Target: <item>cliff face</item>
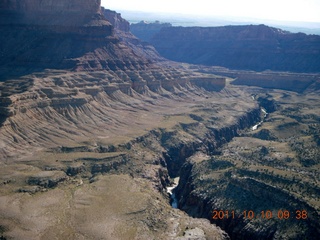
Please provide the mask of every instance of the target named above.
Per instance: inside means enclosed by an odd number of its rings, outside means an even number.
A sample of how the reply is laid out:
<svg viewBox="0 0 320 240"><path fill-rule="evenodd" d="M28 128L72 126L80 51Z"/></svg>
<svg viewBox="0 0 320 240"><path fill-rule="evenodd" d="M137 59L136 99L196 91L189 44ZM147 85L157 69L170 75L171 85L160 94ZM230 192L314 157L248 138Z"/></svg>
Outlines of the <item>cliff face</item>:
<svg viewBox="0 0 320 240"><path fill-rule="evenodd" d="M271 95L265 101L258 96L263 89L248 89L230 84L228 79L208 73L203 73L193 66L164 61L150 45L143 43L127 31L128 23L114 12L97 12L94 1L84 1L80 3L93 5L83 12L70 4L74 1L26 1L25 3L39 3L32 7L14 5L2 5L0 36L0 168L0 239L54 239L186 239L192 236L197 239L228 239L225 233L207 220L188 217L184 212L172 209L164 188L171 182L168 175L177 176L181 168L181 179L185 180L179 187L186 195L180 194L180 205L184 208L192 204L190 215L203 216L208 205L202 197L213 197L207 194L212 188L213 180L204 185L197 182L207 170L215 170L216 164L211 162L198 172L190 165L185 169L186 159L198 151L208 154L219 154L221 147L237 137L248 127L260 121L261 113L259 104L269 111L274 110ZM319 120L311 121L313 115L318 116L316 101L319 95L313 94L311 100L312 108L308 109L308 99L295 99L287 101L303 103L301 115L307 116L315 135ZM264 185L241 180L230 182L230 195L235 189L239 192L255 187L254 194L264 194ZM295 144L301 156L308 156L304 164L318 164L311 161L317 152L304 151L308 139L304 135L301 144ZM218 163L218 170L235 171L240 174L234 167L241 164L241 156L235 153L236 159L234 163ZM186 184L192 187L206 186L201 195L194 194ZM275 99L287 99L289 94L274 91ZM49 6L42 7L41 2L51 3L52 12L44 10ZM317 184L309 187L311 195L317 193ZM253 158L245 149L252 143L244 144L240 149ZM270 128L268 133L276 140L277 136ZM195 179L186 179L190 170ZM251 228L246 232L255 234L256 229ZM302 133L310 133L305 125ZM284 124L280 116L274 119ZM11 0L1 3L16 3ZM208 172L214 178L216 173ZM23 7L29 9L21 13ZM224 179L220 175L215 180ZM310 173L304 169L301 173ZM267 142L267 147L274 142ZM319 179L315 172L315 179Z"/></svg>
<svg viewBox="0 0 320 240"><path fill-rule="evenodd" d="M63 0L3 0L0 4L0 9L20 11L21 12L36 12L40 11L49 12L57 11L70 12L78 11L84 12L95 13L99 11L101 2L100 0L71 0L67 1Z"/></svg>
<svg viewBox="0 0 320 240"><path fill-rule="evenodd" d="M114 26L105 18L100 9L100 1L48 1L29 1L3 1L1 7L0 49L1 57L0 62L2 67L0 70L0 77L2 81L15 74L26 74L33 71L48 68L54 69L85 70L112 70L141 69L146 68L151 61L141 54L137 55L130 46L119 39L119 35L115 35Z"/></svg>
<svg viewBox="0 0 320 240"><path fill-rule="evenodd" d="M102 8L102 11L107 20L112 24L114 28L124 32L129 32L130 30L130 23L121 17L121 14L111 10Z"/></svg>
<svg viewBox="0 0 320 240"><path fill-rule="evenodd" d="M24 106L22 112L31 110L31 112L50 107L58 108L69 105L73 108L85 106L91 102L93 96L102 94L107 98L118 98L119 93L125 99L141 94L153 96L168 96L185 91L203 88L212 91L220 90L225 87L226 79L208 75L202 75L171 69L166 69L156 63L162 59L150 45L142 43L129 32L127 32L129 23L118 14L111 11L100 12L99 1L79 1L79 5L74 7L75 1L7 1L2 3L2 10L10 14L14 14L19 17L23 24L16 22L4 22L0 27L0 52L3 57L0 60L0 92L0 122L6 124L5 122L12 117L20 114L20 106ZM77 72L83 72L106 71L97 77L83 76L77 78ZM63 74L54 81L50 72L56 70L63 70ZM38 21L34 22L24 19L25 15L31 15ZM65 71L69 72L77 81L73 82ZM49 22L41 21L43 15ZM40 78L35 77L35 72L39 72ZM48 82L41 80L48 75ZM51 69L45 74L44 69ZM71 26L69 20L74 22ZM109 21L113 22L114 26Z"/></svg>
<svg viewBox="0 0 320 240"><path fill-rule="evenodd" d="M162 65L158 62L159 56L150 45L143 44L123 27L129 24L116 13L109 14L110 22L104 16L97 1L66 1L2 1L0 17L0 154L0 165L8 169L0 177L1 198L0 211L0 239L46 238L73 239L81 238L90 239L162 239L177 238L193 231L200 231L201 236L209 236L213 239L225 239L225 233L205 220L193 220L180 211L174 214L157 176L161 175L164 180L168 177L159 164L153 165L144 164L149 158L142 158L132 150L130 141L159 126L169 127L178 120L166 121L166 116L188 111L199 102L206 101L212 93L203 89L222 89L227 81L209 74L201 74ZM34 157L39 158L33 171L28 167L17 173L18 158L33 162ZM21 211L12 218L15 207L11 202L16 196L24 202L22 209L28 209L29 213ZM94 192L86 191L86 187L91 188L91 183L105 186ZM54 211L41 204L53 200ZM73 199L66 199L75 191L77 196ZM90 210L86 208L85 198L89 199ZM43 212L53 212L48 220ZM85 180L75 180L74 176L83 176ZM140 189L148 189L147 194L141 194ZM77 186L85 186L82 190L73 188ZM16 173L18 178L13 179L10 175ZM104 173L103 181L97 176ZM82 160L75 160L77 154ZM138 161L136 166L132 158ZM37 211L37 216L30 220ZM65 162L67 154L70 159ZM66 189L60 186L66 184Z"/></svg>
<svg viewBox="0 0 320 240"><path fill-rule="evenodd" d="M203 28L197 27L176 27L162 28L160 32L153 37L150 41L161 55L171 60L190 63L207 65L222 66L234 69L247 69L260 71L269 69L279 71L308 72L320 72L320 36L300 33L295 34L263 25L251 26L241 26L207 27Z"/></svg>
<svg viewBox="0 0 320 240"><path fill-rule="evenodd" d="M51 0L5 0L0 3L1 24L20 24L24 25L28 24L41 25L64 25L68 26L77 25L81 25L90 20L92 16L100 11L100 0L70 0L72 1L59 0L55 1Z"/></svg>
<svg viewBox="0 0 320 240"><path fill-rule="evenodd" d="M269 112L258 130L254 130L235 135L235 126L231 126L220 129L214 129L211 135L207 134L209 140L206 144L212 150L224 144L220 150L213 154L205 154L202 150L192 154L182 155L184 159L178 159L179 151L174 149L171 153L176 161L171 160L168 164L168 169L180 174L179 186L174 191L179 203L179 207L193 217L203 217L209 219L227 232L232 240L245 239L300 239L306 237L310 239L317 239L319 234L319 201L320 191L318 183L319 172L316 164L320 162L319 151L314 149L318 149L317 132L313 126L318 120L318 116L305 115L303 108L306 107L310 111L319 111L319 101L308 100L306 105L302 107L293 100L295 93L288 94L284 90L278 95L269 94L271 91L266 90L267 98L261 97L257 98L261 106ZM238 126L245 126L246 122L253 123L248 116L239 121ZM310 140L307 144L302 144L303 140L309 134ZM304 220L298 215L304 210ZM170 166L170 162L180 164ZM281 98L269 98L273 95ZM310 132L306 132L302 129L310 129ZM286 218L282 217L285 210ZM214 144L210 145L210 139ZM252 215L248 216L249 210ZM196 149L190 147L186 149Z"/></svg>
<svg viewBox="0 0 320 240"><path fill-rule="evenodd" d="M126 20L122 18L120 14L114 11L107 9L102 8L102 11L105 17L113 26L115 30L115 35L120 39L133 50L136 55L141 56L142 56L153 62L157 62L162 61L165 59L159 55L159 54L151 44L142 41L132 34L130 30L130 23Z"/></svg>
<svg viewBox="0 0 320 240"><path fill-rule="evenodd" d="M180 180L178 188L176 190L176 195L179 199L179 208L185 211L193 217L201 217L209 219L226 231L232 240L251 239L277 239L277 236L290 239L298 239L308 236L308 239L317 239L319 232L319 216L316 209L282 189L268 183L271 179L274 181L286 180L267 174L262 179L257 179L260 173L243 170L238 167L236 171L230 171L236 167L231 162L221 159L217 156L211 157L195 154L184 164L180 171ZM302 221L295 217L296 212L303 208L308 214L308 218ZM280 212L285 210L290 212L290 218L283 219L282 212ZM214 211L222 212L224 214L216 217ZM253 213L254 217L246 215L250 209ZM270 212L270 219L265 216L266 210ZM291 180L287 180L287 184L293 184ZM212 173L219 175L216 179Z"/></svg>

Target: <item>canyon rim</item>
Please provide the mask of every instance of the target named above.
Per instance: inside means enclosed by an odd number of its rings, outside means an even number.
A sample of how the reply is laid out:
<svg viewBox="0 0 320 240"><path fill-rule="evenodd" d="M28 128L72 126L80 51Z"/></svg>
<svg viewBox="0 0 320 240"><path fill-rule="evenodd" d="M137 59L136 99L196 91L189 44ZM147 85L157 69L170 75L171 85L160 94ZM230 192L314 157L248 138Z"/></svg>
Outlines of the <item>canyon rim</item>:
<svg viewBox="0 0 320 240"><path fill-rule="evenodd" d="M170 61L158 53L153 45L139 39L130 32L130 24L117 13L101 7L100 1L5 0L0 3L0 165L0 239L225 239L317 239L320 229L319 222L320 200L319 177L320 75L312 68L305 71L278 72L269 70L261 73L246 69L234 70L224 66L200 65ZM178 209L172 208L167 190L177 176L181 178L175 191ZM247 36L256 33L276 31L266 26L246 27ZM319 41L314 37L303 50L307 52L319 51ZM235 211L236 218L224 216L215 220L213 212L217 211ZM170 45L168 36L179 36L169 32L176 30L169 28L160 43ZM291 215L287 219L280 218L279 211L288 211ZM260 216L262 211L270 211L273 217L267 219ZM256 217L248 218L243 211L253 211ZM261 122L257 130L251 128Z"/></svg>

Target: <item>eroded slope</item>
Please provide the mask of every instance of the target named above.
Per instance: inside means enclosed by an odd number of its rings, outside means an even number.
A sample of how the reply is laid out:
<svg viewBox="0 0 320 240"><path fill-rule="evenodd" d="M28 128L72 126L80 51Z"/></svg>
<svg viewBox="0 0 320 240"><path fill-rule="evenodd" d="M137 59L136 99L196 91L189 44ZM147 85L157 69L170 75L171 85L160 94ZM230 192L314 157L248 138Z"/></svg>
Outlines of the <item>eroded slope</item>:
<svg viewBox="0 0 320 240"><path fill-rule="evenodd" d="M211 155L198 153L189 158L181 170L180 183L176 193L179 199L179 206L191 215L199 217L206 217L226 230L232 239L245 239L249 238L270 239L317 239L319 234L319 192L319 168L320 158L318 137L319 119L319 98L317 92L310 92L304 95L289 92L274 90L269 90L267 94L268 98L261 102L265 104L269 101L274 107L263 105L271 110L265 120L258 127L242 133L220 149L217 153ZM262 89L251 88L251 92L256 96L263 93ZM214 211L221 212L218 216Z"/></svg>
<svg viewBox="0 0 320 240"><path fill-rule="evenodd" d="M217 188L223 188L230 183L236 183L240 193L263 195L267 186L277 190L280 196L296 196L292 202L308 207L311 213L317 206L317 179L318 151L306 151L319 143L317 113L312 113L311 105L318 109L318 94L311 88L318 85L317 78L313 78L297 90L293 83L290 90L309 93L292 95L284 91L275 92L271 95L266 95L264 90L230 84L230 79L213 75L211 69L205 73L197 67L165 62L149 45L142 43L127 31L126 24L116 13L108 12L117 30L107 21L100 10L99 1L81 1L80 6L89 6L85 14L72 6L73 1L27 1L26 10L35 9L43 21L35 22L32 13L24 19L18 6L17 22L1 22L1 53L8 57L2 59L0 91L0 167L0 237L11 239L48 239L56 237L62 239L187 239L192 236L198 239L227 239L228 235L207 220L191 218L181 211L171 208L165 188L171 184L171 178L180 175L183 181L178 188L186 190L180 197L180 207L186 209L192 215L206 217L211 214L211 205L203 204L204 199L213 200L211 184L217 181ZM282 109L270 122L269 128L245 134L242 132L260 122L264 115L261 107L273 109L274 102L292 107ZM264 233L269 231L268 225L253 222L252 226L261 226L262 232L246 224L244 236L270 237ZM283 172L292 171L300 180L296 182L289 178L285 179L264 171L268 168ZM184 165L188 157L192 157L196 152L201 152L200 156L205 156L199 164ZM310 224L301 224L304 234L317 227L316 216L308 220ZM191 175L192 179L185 179L183 174L187 175L186 165L198 171ZM222 172L217 173L215 158L205 157L218 154L222 160L218 162L218 167ZM6 15L16 11L17 4L10 5L9 11L3 4ZM198 180L201 184L199 192L190 192L189 186L199 187ZM282 226L277 233L291 233L286 226ZM220 196L223 208L229 207L224 196ZM293 132L298 134L297 143L290 137ZM47 4L53 4L52 11L47 15ZM286 188L285 182L293 183L293 189ZM233 227L229 233L232 238L237 229ZM297 105L302 112L297 115L294 110ZM239 206L239 199L234 198L235 207ZM233 173L235 177L234 182L229 181ZM250 148L239 148L244 144ZM4 3L18 3L10 0ZM255 176L252 169L258 170Z"/></svg>

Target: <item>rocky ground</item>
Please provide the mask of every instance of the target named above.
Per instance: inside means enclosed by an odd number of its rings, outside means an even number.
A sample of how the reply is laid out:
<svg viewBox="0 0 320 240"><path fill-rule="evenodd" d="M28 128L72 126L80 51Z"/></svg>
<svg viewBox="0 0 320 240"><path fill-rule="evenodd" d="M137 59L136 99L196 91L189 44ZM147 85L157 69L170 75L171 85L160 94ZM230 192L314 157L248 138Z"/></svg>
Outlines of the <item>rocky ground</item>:
<svg viewBox="0 0 320 240"><path fill-rule="evenodd" d="M268 101L259 101L269 112L256 130L250 129L241 133L222 147L214 154L205 154L197 153L188 159L180 171L180 183L176 193L179 199L179 206L193 216L211 218L213 222L220 226L227 231L232 239L245 239L249 238L272 239L317 239L319 232L320 191L319 186L319 143L318 138L319 118L319 101L317 92L310 92L303 94L299 94L292 92L244 87L255 96L265 93ZM284 221L282 214L284 210L290 213ZM220 216L214 216L213 211L222 211ZM248 216L248 211L254 212L254 217ZM306 213L305 218L300 217L301 212ZM269 217L265 216L266 210L270 213Z"/></svg>
<svg viewBox="0 0 320 240"><path fill-rule="evenodd" d="M160 87L158 91L137 92L132 88L120 88L121 84L102 88L94 85L102 84L100 79L111 79L110 72L89 73L81 72L70 74L63 71L32 76L34 80L27 92L11 94L12 103L7 107L13 114L2 123L1 200L2 234L9 239L27 236L31 239L46 238L54 235L60 238L93 239L97 236L107 239L181 239L192 231L208 239L223 238L223 232L209 225L208 221L191 219L181 211L172 208L165 187L171 184L171 178L181 176L178 191L179 207L192 216L206 218L226 230L232 239L258 236L262 239L281 238L296 239L307 234L311 240L318 229L319 205L319 170L318 123L318 93L308 88L304 94L285 91L234 85L232 80L227 78L223 90L210 92L191 83L173 86L174 91ZM280 209L289 209L293 215L296 210L308 211L308 219L292 219L281 222L276 216ZM212 220L213 209L236 212L239 220ZM242 216L245 210L252 210L257 214L269 210L274 214L272 219L255 219L250 221ZM183 75L193 67L185 65L172 73ZM188 74L198 76L204 76L195 69ZM254 132L251 128L262 120L262 124ZM268 111L267 116L261 111L262 107ZM211 75L211 81L220 79Z"/></svg>
<svg viewBox="0 0 320 240"><path fill-rule="evenodd" d="M89 10L84 14L66 1L45 1L45 6L38 0L26 0L24 6L13 0L0 4L1 20L0 48L1 54L0 86L0 239L226 239L244 239L256 237L260 239L316 239L319 228L319 76L315 74L237 72L226 69L183 64L166 61L149 44L143 43L128 31L128 23L117 13L99 8L99 1L81 1L81 6ZM287 208L300 219L248 219L242 211L272 211L273 216ZM166 190L177 176L181 176L176 192L180 210L170 207L170 198ZM213 219L216 209L235 212L237 219ZM41 16L42 26L35 20L35 16ZM259 123L257 130L251 128ZM256 77L260 81L251 81Z"/></svg>
<svg viewBox="0 0 320 240"><path fill-rule="evenodd" d="M255 112L258 107L248 94L238 92L234 87L218 92L209 92L190 83L184 88L180 85L172 86L175 92L159 87L158 92L147 91L140 94L130 87L119 88L116 84L103 88L94 85L103 79L107 79L109 73L75 73L56 72L43 75L33 76L34 82L27 92L12 94L4 98L12 103L5 107L9 114L2 124L1 131L2 156L1 193L1 223L3 235L8 238L19 238L23 236L33 239L50 237L54 234L60 238L93 239L97 236L103 236L107 239L166 239L182 237L185 231L196 228L210 239L223 238L223 233L203 220L191 220L182 212L171 208L165 188L170 182L167 167L168 157L173 157L168 146L177 144L177 150L182 143L189 156L197 148L207 148L201 141L206 141L207 128L199 122L203 119L222 119L216 122L211 120L210 127L222 128L225 124L234 124L239 118L247 115L247 111L253 111L252 123L245 125L250 126L259 115ZM190 127L201 130L196 136L182 129ZM182 158L177 162L177 168L181 164ZM86 87L80 87L80 82ZM4 87L8 92L10 87Z"/></svg>

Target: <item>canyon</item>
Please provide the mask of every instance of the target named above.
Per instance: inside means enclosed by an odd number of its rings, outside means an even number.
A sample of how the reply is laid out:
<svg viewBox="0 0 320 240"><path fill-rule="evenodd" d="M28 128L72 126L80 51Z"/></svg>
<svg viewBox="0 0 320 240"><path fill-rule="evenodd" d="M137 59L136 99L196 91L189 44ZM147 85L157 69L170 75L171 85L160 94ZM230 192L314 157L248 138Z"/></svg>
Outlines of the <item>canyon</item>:
<svg viewBox="0 0 320 240"><path fill-rule="evenodd" d="M320 210L319 169L320 75L316 73L238 71L222 67L178 63L166 59L149 43L142 41L131 33L129 24L119 13L100 7L100 1L73 1L27 0L23 1L7 0L0 3L0 65L0 239L177 239L300 239L304 237L315 240L319 234L319 214ZM270 219L249 219L242 214L244 210L256 212L271 210L274 217ZM213 219L214 210L236 211L237 218ZM178 185L175 190L177 209L171 207L167 190L180 177ZM279 210L291 210L292 218L285 220L276 217ZM307 218L297 220L293 217L297 210L307 211ZM264 120L255 131L251 127Z"/></svg>

